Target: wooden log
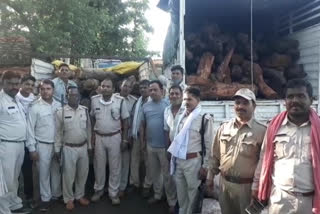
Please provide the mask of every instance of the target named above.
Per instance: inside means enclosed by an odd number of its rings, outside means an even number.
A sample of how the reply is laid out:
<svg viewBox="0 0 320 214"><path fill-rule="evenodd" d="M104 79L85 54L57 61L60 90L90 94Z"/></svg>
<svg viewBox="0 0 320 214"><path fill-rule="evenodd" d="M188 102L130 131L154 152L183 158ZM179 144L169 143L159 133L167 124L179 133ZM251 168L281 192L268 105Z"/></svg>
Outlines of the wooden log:
<svg viewBox="0 0 320 214"><path fill-rule="evenodd" d="M297 49L299 45L299 41L298 40L290 39L280 39L276 38L273 41L271 45L273 49L277 52L281 53L285 53L287 50L292 49Z"/></svg>
<svg viewBox="0 0 320 214"><path fill-rule="evenodd" d="M268 86L264 80L263 75L263 71L259 65L255 63L253 65L253 69L254 83L259 86L259 91L265 98L270 99L274 99L279 97L279 96L276 91L275 91L270 87Z"/></svg>
<svg viewBox="0 0 320 214"><path fill-rule="evenodd" d="M119 76L116 74L112 72L103 71L102 69L92 69L83 68L80 72L76 73L76 78L80 79L81 80L92 79L96 79L100 81L104 80L106 78L110 78L114 80L115 81L119 80Z"/></svg>
<svg viewBox="0 0 320 214"><path fill-rule="evenodd" d="M200 62L198 66L197 73L200 76L204 79L208 79L211 73L212 66L214 61L214 57L211 53L207 52L203 54L200 60Z"/></svg>
<svg viewBox="0 0 320 214"><path fill-rule="evenodd" d="M234 51L234 49L233 47L225 57L223 61L219 66L217 70L216 77L219 82L228 83L232 82L231 81L230 69L227 68L229 68L229 64Z"/></svg>
<svg viewBox="0 0 320 214"><path fill-rule="evenodd" d="M210 83L212 81L208 78L202 78L201 76L193 75L189 75L186 80L188 81L186 81L188 85L205 85Z"/></svg>
<svg viewBox="0 0 320 214"><path fill-rule="evenodd" d="M288 80L296 78L304 78L308 75L307 74L304 70L304 68L303 64L296 64L287 69L284 74L285 76Z"/></svg>
<svg viewBox="0 0 320 214"><path fill-rule="evenodd" d="M206 85L200 85L201 95L201 99L208 100L227 99L232 99L232 98L237 91L242 88L251 88L251 85L247 84L234 83L228 84L219 82L215 81L217 82L212 82ZM257 88L254 84L253 92L257 93Z"/></svg>
<svg viewBox="0 0 320 214"><path fill-rule="evenodd" d="M292 58L288 55L281 54L275 53L271 56L263 59L262 59L261 63L263 67L267 67L274 68L283 67L288 68L292 63Z"/></svg>
<svg viewBox="0 0 320 214"><path fill-rule="evenodd" d="M243 76L243 74L242 69L240 65L233 65L231 71L231 77L232 81L236 81L236 82L241 80Z"/></svg>
<svg viewBox="0 0 320 214"><path fill-rule="evenodd" d="M272 68L265 68L264 66L263 71L263 76L266 81L268 81L268 85L279 94L280 97L283 97L284 88L286 84L287 81L285 77L284 76L283 72L276 70Z"/></svg>
<svg viewBox="0 0 320 214"><path fill-rule="evenodd" d="M241 65L243 63L244 59L243 55L239 54L233 54L232 58L231 59L231 64L236 65Z"/></svg>
<svg viewBox="0 0 320 214"><path fill-rule="evenodd" d="M296 62L300 57L300 51L298 49L292 48L288 50L287 49L286 54L291 56L292 60L292 61Z"/></svg>

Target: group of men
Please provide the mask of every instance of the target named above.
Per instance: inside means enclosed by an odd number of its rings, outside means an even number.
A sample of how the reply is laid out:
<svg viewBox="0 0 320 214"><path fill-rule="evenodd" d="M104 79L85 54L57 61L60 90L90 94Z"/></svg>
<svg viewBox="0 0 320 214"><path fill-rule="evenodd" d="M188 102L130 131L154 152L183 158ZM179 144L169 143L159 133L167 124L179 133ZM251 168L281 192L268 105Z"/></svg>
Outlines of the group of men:
<svg viewBox="0 0 320 214"><path fill-rule="evenodd" d="M107 190L112 205L119 205L126 192L142 189L142 196L149 197L148 204L159 203L164 198L163 189L169 208L168 213L174 213L177 206L180 214L192 214L195 206L200 184L205 182L207 188L212 190L214 177L221 174L219 200L223 214L247 213L257 200L263 206L268 206L269 213L320 213L320 134L320 119L311 107L313 94L310 83L301 79L289 80L285 95L286 110L275 117L267 125L255 119L256 97L250 89L240 89L234 96L234 104L235 118L222 124L215 133L212 115L205 113L200 104L200 89L193 87L187 87L183 82L184 69L180 66L173 66L171 70L172 78L166 89L159 80L143 80L138 84L141 97L137 98L130 94L133 86L131 81L127 79L122 82L119 93L115 93L115 86L112 80L107 78L101 82L97 95L91 97L91 106L87 107L80 105L80 94L76 84L68 79L68 65L62 64L59 68L58 77L53 80L43 80L40 84L40 96L36 98L32 93L34 78L28 77L21 78L17 73L10 71L3 74L0 98L0 197L0 211L4 207L14 213L28 213L17 193L21 168L25 177L31 169L38 171L39 177L33 180L33 185L39 185L41 199L40 210L47 211L52 201L62 197L67 210L73 210L75 200L84 206L89 205L89 201L85 196L85 187L89 169L89 159L93 156L94 173L95 181L92 202L98 202ZM109 169L108 188L105 187L107 165ZM144 165L144 178L140 173L140 166L143 159ZM23 159L26 152L34 164ZM1 201L7 202L7 208Z"/></svg>

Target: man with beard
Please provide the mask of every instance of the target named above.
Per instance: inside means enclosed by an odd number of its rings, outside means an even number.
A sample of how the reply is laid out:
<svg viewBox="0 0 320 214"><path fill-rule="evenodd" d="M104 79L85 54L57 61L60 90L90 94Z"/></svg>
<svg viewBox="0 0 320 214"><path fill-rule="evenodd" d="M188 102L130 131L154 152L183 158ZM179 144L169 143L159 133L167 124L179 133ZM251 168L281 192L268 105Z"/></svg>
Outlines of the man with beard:
<svg viewBox="0 0 320 214"><path fill-rule="evenodd" d="M251 187L255 170L259 160L260 150L265 132L266 126L257 121L254 117L254 112L256 105L256 98L254 93L248 89L244 88L239 90L238 90L234 96L234 110L236 114L236 118L232 119L228 122L222 124L219 128L214 139L211 150L211 154L212 156L209 163L209 169L207 177L207 184L212 190L214 176L220 173L221 175L219 201L221 208L223 214L246 214L245 208L250 204L251 198Z"/></svg>
<svg viewBox="0 0 320 214"><path fill-rule="evenodd" d="M141 157L144 161L145 169L146 173L143 184L143 188L142 193L143 197L148 197L152 183L150 176L150 170L148 166L147 155L146 150L142 148L141 142L139 139L140 134L139 129L141 123L142 115L142 106L147 102L151 100L149 96L149 80L142 80L139 84L139 89L141 96L135 104L132 111L132 123L131 127L133 144L132 149L131 157L130 174L130 184L132 188L138 190L140 186L140 169Z"/></svg>
<svg viewBox="0 0 320 214"><path fill-rule="evenodd" d="M175 121L176 130L170 146L168 150L172 155L171 162L171 174L175 177L179 207L180 205L179 214L191 214L193 204L201 182L201 180L205 180L207 174L209 150L210 144L213 137L213 120L211 116L203 113L200 103L200 91L195 88L187 88L184 95L185 109L178 115ZM173 100L173 88L170 89L170 99ZM202 142L202 135L201 137L202 127L203 129L204 142Z"/></svg>
<svg viewBox="0 0 320 214"><path fill-rule="evenodd" d="M131 133L131 129L129 129L128 134L128 139L129 139L128 143L126 143L122 144L121 151L121 155L122 159L121 164L121 180L119 190L120 190L119 195L120 198L123 197L127 186L129 177L130 159L132 144ZM124 98L124 104L126 105L130 115L129 122L129 126L132 122L132 116L131 118L133 107L137 99L137 98L130 94L132 90L132 82L127 79L125 79L122 83L120 89L120 94L117 94Z"/></svg>
<svg viewBox="0 0 320 214"><path fill-rule="evenodd" d="M167 94L169 94L169 89L174 85L179 85L183 92L187 87L187 85L185 84L183 79L184 75L184 70L182 66L178 65L175 65L171 67L171 80L168 84L167 82Z"/></svg>
<svg viewBox="0 0 320 214"><path fill-rule="evenodd" d="M52 80L55 86L53 96L55 100L61 103L63 100L64 104L66 104L68 103L66 95L67 91L67 88L70 86L77 86L77 84L73 81L68 79L70 75L69 66L66 64L64 63L60 65L59 68L57 75L59 77L57 77Z"/></svg>
<svg viewBox="0 0 320 214"><path fill-rule="evenodd" d="M12 194L10 209L14 213L30 213L30 209L23 208L21 199L17 196L18 184L18 179L23 161L24 157L24 146L26 139L26 131L27 127L25 115L22 104L15 98L20 88L20 80L21 76L17 73L13 71L6 71L2 77L3 88L0 92L0 158L3 168L3 176L8 192Z"/></svg>
<svg viewBox="0 0 320 214"><path fill-rule="evenodd" d="M290 213L303 214L320 213L320 136L319 132L320 128L320 120L318 115L311 107L313 94L311 84L305 80L301 79L293 79L287 82L285 97L286 111L282 112L274 118L270 122L264 139L259 163L255 173L252 196L258 200L269 204L268 212L274 214Z"/></svg>
<svg viewBox="0 0 320 214"><path fill-rule="evenodd" d="M104 188L106 177L106 163L108 157L109 167L109 184L108 193L113 205L120 205L120 200L118 195L119 191L121 170L121 147L128 145L128 118L130 116L123 98L117 95L113 94L115 88L111 79L106 79L101 82L101 90L100 88L101 95L97 95L92 98L91 107L92 125L94 128L95 133L93 141L95 146L94 155L95 184L94 186L95 192L91 199L94 202L99 201L104 192Z"/></svg>
<svg viewBox="0 0 320 214"><path fill-rule="evenodd" d="M74 210L74 200L76 200L83 206L89 206L89 201L84 197L85 193L85 186L89 169L89 157L88 153L92 153L91 138L91 123L87 108L83 106L79 105L80 99L80 95L77 87L70 86L67 93L68 101L68 105L64 106L63 109L59 109L56 114L56 124L55 147L56 156L60 157L60 151L62 154L61 158L63 169L62 177L63 183L63 199L66 204L66 209L70 211ZM73 190L73 184L74 188L75 192Z"/></svg>
<svg viewBox="0 0 320 214"><path fill-rule="evenodd" d="M167 101L163 97L163 86L161 82L156 80L150 82L149 87L150 96L152 100L143 105L142 116L142 121L140 127L140 140L143 148L147 146L148 161L150 165L150 170L153 186L154 192L154 196L147 201L151 204L160 202L161 200L163 189L163 182L166 194L170 212L173 212L174 207L176 203L176 192L174 187L174 183L170 177L169 168L169 162L167 158L167 149L168 145L165 139L164 122L164 110L168 105Z"/></svg>
<svg viewBox="0 0 320 214"><path fill-rule="evenodd" d="M40 87L40 98L32 103L29 112L27 120L28 128L26 145L30 153L30 158L35 161L38 169L39 176L41 203L39 209L44 212L49 209L51 199L57 199L62 196L60 166L55 156L54 158L55 122L55 111L62 105L53 99L54 83L50 80L46 79L41 82Z"/></svg>

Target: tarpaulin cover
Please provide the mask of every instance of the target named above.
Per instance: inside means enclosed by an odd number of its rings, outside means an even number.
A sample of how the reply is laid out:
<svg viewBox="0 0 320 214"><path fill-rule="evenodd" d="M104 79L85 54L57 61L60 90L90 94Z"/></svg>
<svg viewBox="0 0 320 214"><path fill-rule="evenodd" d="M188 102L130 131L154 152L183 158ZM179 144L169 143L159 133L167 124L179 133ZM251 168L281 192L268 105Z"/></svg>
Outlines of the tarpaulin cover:
<svg viewBox="0 0 320 214"><path fill-rule="evenodd" d="M128 62L124 62L112 67L103 69L103 71L110 71L117 74L122 75L129 74L136 71L143 63L144 62L138 62L130 61Z"/></svg>
<svg viewBox="0 0 320 214"><path fill-rule="evenodd" d="M50 64L53 64L54 65L56 69L62 64L66 64L66 63L60 60L55 60ZM78 70L78 67L74 65L70 64L68 66L71 71L75 71Z"/></svg>

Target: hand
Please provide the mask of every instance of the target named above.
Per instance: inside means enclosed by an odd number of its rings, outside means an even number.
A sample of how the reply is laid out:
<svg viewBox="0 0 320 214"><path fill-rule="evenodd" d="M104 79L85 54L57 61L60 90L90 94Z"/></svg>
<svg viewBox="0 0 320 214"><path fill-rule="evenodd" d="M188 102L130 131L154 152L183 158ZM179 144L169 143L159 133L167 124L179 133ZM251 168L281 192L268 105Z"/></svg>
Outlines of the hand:
<svg viewBox="0 0 320 214"><path fill-rule="evenodd" d="M206 185L209 190L213 192L214 188L214 184L213 179L206 179Z"/></svg>
<svg viewBox="0 0 320 214"><path fill-rule="evenodd" d="M37 152L35 150L34 152L30 152L29 155L31 160L34 161L39 161L39 156Z"/></svg>
<svg viewBox="0 0 320 214"><path fill-rule="evenodd" d="M59 163L60 163L61 159L60 152L55 152L54 156Z"/></svg>
<svg viewBox="0 0 320 214"><path fill-rule="evenodd" d="M207 169L206 169L202 167L201 167L199 171L198 176L200 180L206 180L207 174Z"/></svg>

